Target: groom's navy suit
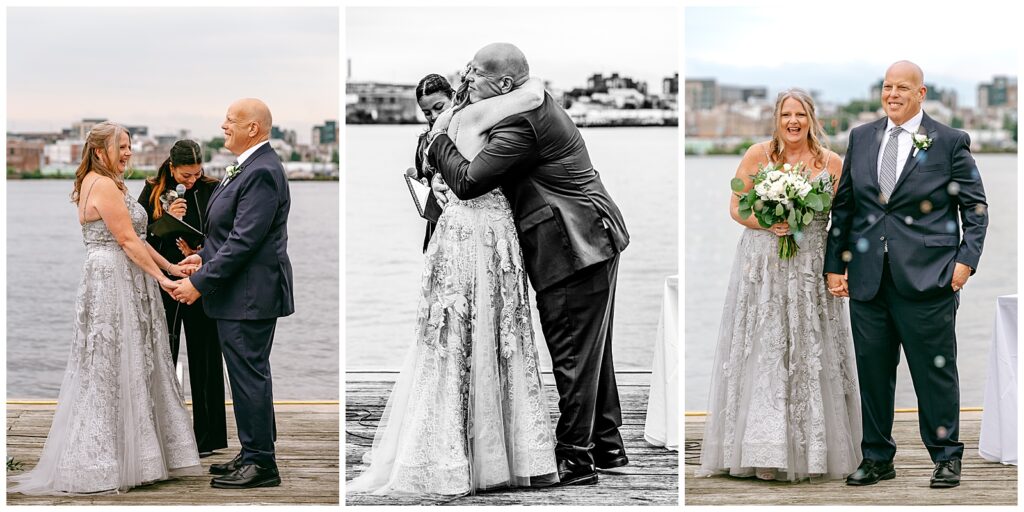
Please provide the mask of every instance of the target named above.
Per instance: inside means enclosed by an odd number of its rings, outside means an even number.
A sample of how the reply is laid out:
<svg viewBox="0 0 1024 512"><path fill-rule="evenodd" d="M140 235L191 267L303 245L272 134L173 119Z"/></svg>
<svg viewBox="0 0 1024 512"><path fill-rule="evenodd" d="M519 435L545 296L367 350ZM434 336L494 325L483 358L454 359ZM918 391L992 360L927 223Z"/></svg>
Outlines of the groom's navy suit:
<svg viewBox="0 0 1024 512"><path fill-rule="evenodd" d="M878 174L879 150L886 141L887 117L851 130L843 172L834 201L824 272L842 274L847 270L851 317L862 402L864 434L861 448L865 459L890 462L897 448L891 436L896 375L901 345L906 355L918 400L921 436L934 462L962 458L963 444L958 441L959 393L956 357L955 318L960 296L950 285L957 261L975 270L978 266L988 222L986 198L981 178L971 152L969 135L937 122L925 114L920 128L932 141L930 147L909 155L887 202L881 199Z"/></svg>
<svg viewBox="0 0 1024 512"><path fill-rule="evenodd" d="M204 309L209 317L216 319L225 362L228 370L239 440L242 447L242 464L256 464L265 468L277 467L274 455L275 428L271 374L269 360L277 318L293 314L292 270L287 251L287 222L290 206L289 188L281 161L269 144L264 144L240 164L242 169L238 175L218 186L211 196L206 217L206 243L200 251L203 266L189 278L203 298Z"/></svg>
<svg viewBox="0 0 1024 512"><path fill-rule="evenodd" d="M471 163L464 158L446 135L440 135L429 147L428 157L432 166L439 170L452 191L461 199L475 198L500 186L510 203L531 284L535 290L543 332L552 358L561 414L556 429L558 457L587 465L625 455L619 430L621 415L613 367L611 340L618 255L630 241L620 211L607 192L591 162L584 140L568 115L547 95L539 108L503 119L489 131L488 142Z"/></svg>

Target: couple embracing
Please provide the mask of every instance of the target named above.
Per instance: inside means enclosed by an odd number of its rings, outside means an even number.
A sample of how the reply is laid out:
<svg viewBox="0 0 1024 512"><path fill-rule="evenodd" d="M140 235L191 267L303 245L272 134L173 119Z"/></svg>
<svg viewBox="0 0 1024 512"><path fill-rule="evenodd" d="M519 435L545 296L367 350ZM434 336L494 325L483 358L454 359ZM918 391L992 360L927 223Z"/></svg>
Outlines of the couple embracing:
<svg viewBox="0 0 1024 512"><path fill-rule="evenodd" d="M129 195L124 179L132 153L130 133L120 125L104 121L91 129L86 139L71 198L76 203L87 255L76 301L76 317L70 355L50 431L36 467L28 473L11 477L9 491L30 494L87 494L119 492L179 475L200 473L199 451L226 447L223 438L200 448L175 374L168 323L160 291L189 306L202 297L203 310L216 324L216 337L228 369L241 452L229 462L210 466L212 487L235 489L279 485L274 446L276 436L269 357L277 318L293 313L291 264L287 252L287 222L290 205L289 192L283 165L268 143L272 116L261 100L245 99L230 105L223 127L226 148L239 157L225 180L213 188L201 217L206 238L198 252L174 264L147 242L148 210ZM173 149L166 166L192 189L201 170L201 152L187 151L192 158L179 162ZM218 353L207 362L220 366Z"/></svg>
<svg viewBox="0 0 1024 512"><path fill-rule="evenodd" d="M370 451L363 458L370 465L347 485L347 492L462 495L488 489L597 483L596 468L611 469L628 463L619 429L621 417L611 355L612 319L619 254L629 242L621 214L604 187L577 128L530 72L525 56L514 45L499 43L486 46L474 55L457 94L441 76L429 75L416 90L419 102L432 127L421 143L423 169L443 210L426 246L414 341L390 397ZM535 290L543 331L552 359L561 415L552 433L531 320L527 277Z"/></svg>
<svg viewBox="0 0 1024 512"><path fill-rule="evenodd" d="M901 349L906 355L918 400L921 437L934 464L930 487L945 488L959 486L964 445L958 441L960 405L954 327L960 292L978 266L988 222L984 188L965 133L939 123L921 111L926 91L922 69L909 61L899 61L887 69L880 94L886 117L851 130L845 161L826 148L811 97L795 88L778 95L773 140L750 147L735 175L749 188L759 165L804 164L832 195L831 215L821 211L799 235L799 251L790 259L778 258L777 238L791 234L785 221L763 229L753 217L744 218L738 214L738 198L732 198L732 218L746 227L738 247L721 324L699 470L700 477L723 473L733 476L796 481L811 478L845 478L848 485L868 485L897 477L893 464L896 448L892 435L896 373ZM849 298L849 319L841 298Z"/></svg>

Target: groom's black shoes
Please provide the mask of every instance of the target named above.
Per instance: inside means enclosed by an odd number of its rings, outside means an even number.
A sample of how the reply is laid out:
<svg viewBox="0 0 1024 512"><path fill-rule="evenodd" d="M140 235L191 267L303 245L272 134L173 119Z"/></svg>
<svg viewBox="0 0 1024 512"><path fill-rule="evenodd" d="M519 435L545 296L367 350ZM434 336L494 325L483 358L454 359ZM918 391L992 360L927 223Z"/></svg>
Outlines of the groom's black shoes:
<svg viewBox="0 0 1024 512"><path fill-rule="evenodd" d="M607 470L621 467L627 465L629 461L623 448L616 448L602 452L592 451L596 468L602 470Z"/></svg>
<svg viewBox="0 0 1024 512"><path fill-rule="evenodd" d="M211 486L215 488L230 489L241 489L261 487L270 487L280 485L281 481L277 468L262 468L254 464L246 464L228 474L212 479Z"/></svg>
<svg viewBox="0 0 1024 512"><path fill-rule="evenodd" d="M232 460L226 463L212 464L209 470L210 473L216 475L226 475L233 472L241 466L242 454L240 451Z"/></svg>
<svg viewBox="0 0 1024 512"><path fill-rule="evenodd" d="M864 459L856 471L847 477L846 484L858 486L874 484L882 480L891 479L895 477L895 470L892 461L875 461L868 459Z"/></svg>
<svg viewBox="0 0 1024 512"><path fill-rule="evenodd" d="M567 459L559 459L557 465L559 480L556 486L579 485L592 485L598 483L598 476L593 465L574 462Z"/></svg>
<svg viewBox="0 0 1024 512"><path fill-rule="evenodd" d="M930 484L930 488L949 488L959 486L960 482L961 466L961 459L952 459L950 460L936 462Z"/></svg>

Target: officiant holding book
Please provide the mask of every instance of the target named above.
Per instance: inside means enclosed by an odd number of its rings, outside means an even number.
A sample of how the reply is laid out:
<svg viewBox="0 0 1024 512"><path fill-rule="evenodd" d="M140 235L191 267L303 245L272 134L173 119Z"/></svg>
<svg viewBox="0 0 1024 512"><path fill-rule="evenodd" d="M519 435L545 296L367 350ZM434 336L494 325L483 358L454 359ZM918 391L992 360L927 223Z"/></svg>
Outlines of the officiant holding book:
<svg viewBox="0 0 1024 512"><path fill-rule="evenodd" d="M437 74L429 74L420 80L415 90L417 102L428 123L428 128L418 138L415 156L415 168L408 168L407 175L411 178L429 181L433 175L433 171L425 161L423 157L429 131L433 128L434 122L443 112L451 107L455 92L446 78ZM428 220L423 244L423 251L425 252L442 210L433 194L428 193L423 203L419 205L421 216Z"/></svg>
<svg viewBox="0 0 1024 512"><path fill-rule="evenodd" d="M193 140L178 140L170 149L169 157L162 163L155 177L148 179L138 199L147 212L149 225L146 241L170 262L178 262L197 251L202 241L202 235L199 231L203 225L209 200L219 181L204 175L202 165L202 148ZM227 448L223 366L216 322L204 313L201 298L190 305L179 302L161 289L170 337L171 355L177 365L181 330L184 325L192 401L193 425L198 450L201 457L213 455L215 450Z"/></svg>

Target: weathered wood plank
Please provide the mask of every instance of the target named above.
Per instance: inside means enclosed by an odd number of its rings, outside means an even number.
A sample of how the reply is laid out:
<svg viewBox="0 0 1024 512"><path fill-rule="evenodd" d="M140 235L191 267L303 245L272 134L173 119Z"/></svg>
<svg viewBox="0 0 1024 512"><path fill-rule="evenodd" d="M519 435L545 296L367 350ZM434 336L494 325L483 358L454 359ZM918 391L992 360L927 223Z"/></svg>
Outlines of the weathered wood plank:
<svg viewBox="0 0 1024 512"><path fill-rule="evenodd" d="M959 438L965 445L961 485L953 489L931 489L928 484L934 467L921 441L916 413L897 413L893 428L893 437L898 447L895 459L897 478L862 487L846 486L843 480L796 483L759 481L755 479L718 476L703 478L694 476L699 463L705 417L687 417L685 424L685 458L684 487L685 505L890 505L894 504L933 505L971 504L982 505L1017 505L1017 468L987 461L978 456L981 412L962 412Z"/></svg>
<svg viewBox="0 0 1024 512"><path fill-rule="evenodd" d="M276 444L277 460L283 483L278 487L234 491L210 488L210 476L188 476L133 489L128 493L117 495L74 496L27 496L19 494L7 494L7 505L254 505L258 504L277 505L335 505L339 504L340 471L339 458L339 405L303 405L277 404L275 410L279 438ZM32 405L7 405L7 453L30 468L36 464L49 429L55 407ZM229 406L227 413L229 447L208 458L200 459L204 468L208 468L210 464L228 462L239 449L232 410Z"/></svg>
<svg viewBox="0 0 1024 512"><path fill-rule="evenodd" d="M344 497L346 505L425 505L432 504L487 505L674 505L678 503L678 481L679 453L652 446L644 442L643 431L647 404L648 388L639 378L627 379L627 384L620 383L619 389L623 420L622 434L631 463L615 473L601 473L598 484L591 486L574 486L544 489L521 489L494 491L456 498L407 496L403 497L354 495ZM364 381L346 382L346 440L345 455L346 479L351 479L361 471L362 456L372 444L373 435L391 390L392 383L388 381ZM553 423L558 417L557 394L550 382L547 391L548 403Z"/></svg>

